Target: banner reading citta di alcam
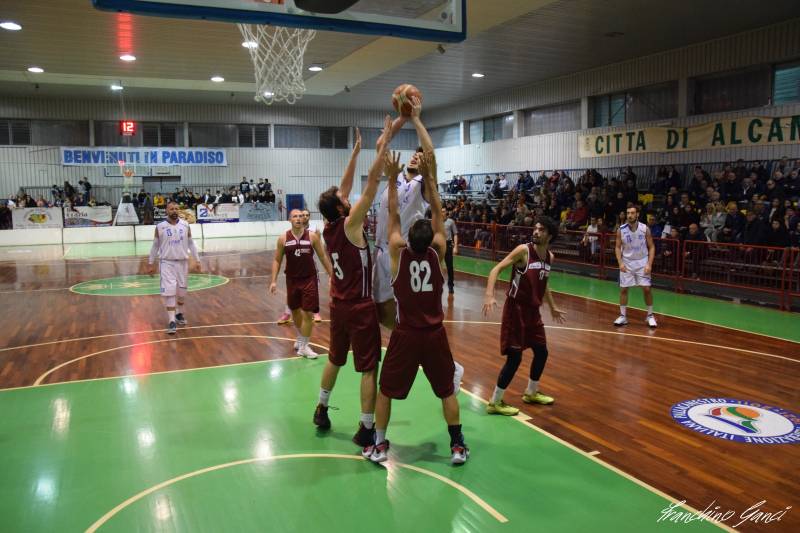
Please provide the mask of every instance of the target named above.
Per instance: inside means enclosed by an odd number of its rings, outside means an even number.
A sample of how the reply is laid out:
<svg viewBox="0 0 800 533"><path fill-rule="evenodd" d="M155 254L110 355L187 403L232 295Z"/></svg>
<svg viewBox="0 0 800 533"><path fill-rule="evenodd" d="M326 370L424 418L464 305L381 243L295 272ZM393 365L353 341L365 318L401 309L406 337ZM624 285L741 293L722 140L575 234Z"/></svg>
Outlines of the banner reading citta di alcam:
<svg viewBox="0 0 800 533"><path fill-rule="evenodd" d="M227 157L225 149L215 148L134 148L112 147L60 147L61 163L65 166L104 166L117 165L123 162L128 165L179 166L227 166Z"/></svg>

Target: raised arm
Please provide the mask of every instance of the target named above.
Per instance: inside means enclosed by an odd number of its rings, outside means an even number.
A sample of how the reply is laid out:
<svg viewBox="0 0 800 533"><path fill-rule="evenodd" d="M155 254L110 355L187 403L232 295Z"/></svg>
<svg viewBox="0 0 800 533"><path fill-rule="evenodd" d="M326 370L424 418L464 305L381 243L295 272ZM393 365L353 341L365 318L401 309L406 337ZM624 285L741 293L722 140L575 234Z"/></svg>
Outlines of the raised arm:
<svg viewBox="0 0 800 533"><path fill-rule="evenodd" d="M403 126L409 118L401 115L392 121L390 129L390 135L389 140L391 140ZM376 147L376 152L380 152L380 146L383 141L384 133L382 133L377 142ZM385 144L388 146L388 142Z"/></svg>
<svg viewBox="0 0 800 533"><path fill-rule="evenodd" d="M484 297L483 312L486 316L498 306L494 295L494 290L497 279L501 271L510 266L516 263L522 263L527 261L527 244L521 244L509 253L503 260L493 267L490 272Z"/></svg>
<svg viewBox="0 0 800 533"><path fill-rule="evenodd" d="M384 166L390 181L388 185L388 232L389 250L391 265L391 272L393 277L396 275L399 268L399 261L401 250L406 244L401 231L401 223L399 213L397 187L391 181L392 177L398 175L402 172L403 166L399 163L400 157L400 152L386 153L386 161Z"/></svg>
<svg viewBox="0 0 800 533"><path fill-rule="evenodd" d="M324 249L321 238L317 232L312 232L310 233L312 245L323 267L330 278L333 276L332 270L332 266L328 257Z"/></svg>
<svg viewBox="0 0 800 533"><path fill-rule="evenodd" d="M354 175L357 161L361 146L361 137L359 128L355 127L355 136L353 149L348 163L346 167L339 187L342 198L347 199L352 189Z"/></svg>
<svg viewBox="0 0 800 533"><path fill-rule="evenodd" d="M378 152L375 160L372 164L369 170L367 184L360 197L356 203L351 207L350 213L345 222L345 229L348 236L352 240L358 234L360 236L365 216L372 204L377 191L380 178L383 171L385 157L391 137L391 117L387 115L384 124L384 132L381 136L378 142Z"/></svg>
<svg viewBox="0 0 800 533"><path fill-rule="evenodd" d="M272 264L272 274L269 289L270 294L276 294L277 290L277 280L284 255L285 239L285 233L284 235L279 236L277 241L276 248Z"/></svg>
<svg viewBox="0 0 800 533"><path fill-rule="evenodd" d="M425 181L427 191L430 197L429 201L431 210L431 223L434 234L432 244L442 260L446 251L446 238L442 213L441 200L436 186L437 180L437 168L435 156L432 151L425 151L421 156L419 160L419 170Z"/></svg>
<svg viewBox="0 0 800 533"><path fill-rule="evenodd" d="M411 104L412 108L411 119L417 133L420 144L424 152L434 153L434 146L431 138L427 130L421 120L422 104L422 99L415 97L411 97ZM438 191L438 182L435 180L432 186L426 182L423 185L423 199L430 204L431 202L431 190Z"/></svg>

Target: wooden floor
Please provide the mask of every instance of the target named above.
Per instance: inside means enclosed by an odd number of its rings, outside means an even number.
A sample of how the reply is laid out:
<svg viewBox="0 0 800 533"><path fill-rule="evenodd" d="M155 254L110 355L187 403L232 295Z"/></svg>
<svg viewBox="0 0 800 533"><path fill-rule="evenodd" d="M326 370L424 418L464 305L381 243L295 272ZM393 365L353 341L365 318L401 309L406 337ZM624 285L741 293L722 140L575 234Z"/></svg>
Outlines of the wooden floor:
<svg viewBox="0 0 800 533"><path fill-rule="evenodd" d="M530 363L529 351L505 398L531 417L531 423L588 452L599 452L598 458L702 511L710 505L741 513L764 499L761 510L775 512L797 504L800 493L800 445L749 445L705 436L679 426L669 415L672 404L702 397L741 398L800 411L800 344L673 318L662 318L658 330L649 331L640 312L631 312L631 323L623 332L610 325L618 312L614 306L573 296L555 295L568 314L568 323L554 327L545 313L550 357L541 382L542 391L557 398L553 407L527 406L520 401ZM266 294L272 252L228 253L204 256L205 271L231 279L221 287L189 293L185 314L190 323L173 338L164 333L165 315L158 297L84 296L68 290L81 281L142 273L144 260L136 257L78 261L0 261L0 307L4 319L0 346L0 388L212 366L291 356L294 328L274 324L283 307L285 294L271 297ZM500 312L485 319L480 312L485 279L459 275L455 295L446 304L447 329L454 355L465 366L464 389L488 399L504 359L498 354ZM742 524L742 531L800 531L800 509L795 508L770 525ZM316 326L311 341L324 348L329 340L327 322ZM551 490L537 485L535 471L530 473L532 489ZM322 318L328 319L327 294L322 301ZM327 293L326 279L320 292Z"/></svg>

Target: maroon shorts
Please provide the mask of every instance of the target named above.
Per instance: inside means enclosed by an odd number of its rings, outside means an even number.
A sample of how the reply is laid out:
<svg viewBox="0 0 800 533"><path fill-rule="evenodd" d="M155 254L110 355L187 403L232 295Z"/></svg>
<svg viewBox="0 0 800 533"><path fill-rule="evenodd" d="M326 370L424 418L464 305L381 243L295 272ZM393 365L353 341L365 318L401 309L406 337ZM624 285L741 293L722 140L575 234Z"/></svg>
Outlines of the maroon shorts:
<svg viewBox="0 0 800 533"><path fill-rule="evenodd" d="M395 399L406 399L415 379L419 365L422 367L435 395L440 398L445 398L454 394L454 377L455 367L444 326L440 325L430 329L403 328L395 329L392 333L384 362L380 374L380 390L385 396Z"/></svg>
<svg viewBox="0 0 800 533"><path fill-rule="evenodd" d="M517 349L522 351L535 345L546 345L546 339L545 330L538 307L525 306L517 304L509 297L504 304L501 328L501 353L505 355L509 349Z"/></svg>
<svg viewBox="0 0 800 533"><path fill-rule="evenodd" d="M330 308L330 348L329 359L331 363L337 366L345 366L347 355L351 345L354 357L354 365L357 372L367 372L376 368L381 356L381 336L376 305L372 298L355 300L341 300L331 299Z"/></svg>
<svg viewBox="0 0 800 533"><path fill-rule="evenodd" d="M287 297L287 305L292 310L301 309L307 312L315 313L319 312L319 301L318 280L316 275L300 278L286 277Z"/></svg>

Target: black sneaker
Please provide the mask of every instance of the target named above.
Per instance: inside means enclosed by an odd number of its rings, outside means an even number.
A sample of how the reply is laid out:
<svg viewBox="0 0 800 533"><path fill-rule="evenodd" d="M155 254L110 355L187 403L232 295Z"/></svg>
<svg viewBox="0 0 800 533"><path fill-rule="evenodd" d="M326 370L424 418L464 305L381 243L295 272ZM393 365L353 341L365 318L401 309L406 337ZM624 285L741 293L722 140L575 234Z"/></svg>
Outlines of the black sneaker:
<svg viewBox="0 0 800 533"><path fill-rule="evenodd" d="M183 326L185 326L187 323L183 314L181 313L177 313L175 318L178 325Z"/></svg>
<svg viewBox="0 0 800 533"><path fill-rule="evenodd" d="M176 333L177 329L177 325L175 321L170 321L168 325L167 332L168 334L173 335Z"/></svg>
<svg viewBox="0 0 800 533"><path fill-rule="evenodd" d="M314 424L320 429L327 430L331 428L331 422L328 416L328 407L318 403L315 412L313 419Z"/></svg>
<svg viewBox="0 0 800 533"><path fill-rule="evenodd" d="M375 431L374 427L369 429L367 428L360 421L359 427L352 439L353 442L360 447L364 448L375 443Z"/></svg>

